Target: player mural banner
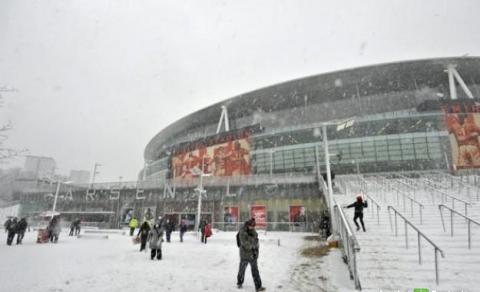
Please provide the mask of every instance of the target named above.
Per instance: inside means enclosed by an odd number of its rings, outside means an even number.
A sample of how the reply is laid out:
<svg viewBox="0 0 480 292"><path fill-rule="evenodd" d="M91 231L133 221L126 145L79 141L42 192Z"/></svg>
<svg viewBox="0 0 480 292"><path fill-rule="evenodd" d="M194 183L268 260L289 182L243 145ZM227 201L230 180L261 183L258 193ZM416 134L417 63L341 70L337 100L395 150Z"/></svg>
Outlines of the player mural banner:
<svg viewBox="0 0 480 292"><path fill-rule="evenodd" d="M171 163L173 178L187 178L196 176L191 170L197 168L201 170L206 174L211 174L214 176L226 176L247 175L251 174L250 143L250 131L245 130L235 133L207 139L201 142L187 144L173 151Z"/></svg>
<svg viewBox="0 0 480 292"><path fill-rule="evenodd" d="M251 217L255 219L256 225L256 226L261 227L266 227L266 218L267 220L266 207L264 206L252 206L251 209Z"/></svg>
<svg viewBox="0 0 480 292"><path fill-rule="evenodd" d="M239 219L239 207L237 206L227 206L229 207L224 207L224 222L232 224L234 224L238 223Z"/></svg>
<svg viewBox="0 0 480 292"><path fill-rule="evenodd" d="M290 222L298 223L302 223L306 222L305 210L304 206L290 206Z"/></svg>
<svg viewBox="0 0 480 292"><path fill-rule="evenodd" d="M461 169L476 168L480 168L480 103L475 102L472 104L456 103L451 103L441 106L445 113L445 119L446 127L449 133L449 137L452 153L452 166L454 170Z"/></svg>

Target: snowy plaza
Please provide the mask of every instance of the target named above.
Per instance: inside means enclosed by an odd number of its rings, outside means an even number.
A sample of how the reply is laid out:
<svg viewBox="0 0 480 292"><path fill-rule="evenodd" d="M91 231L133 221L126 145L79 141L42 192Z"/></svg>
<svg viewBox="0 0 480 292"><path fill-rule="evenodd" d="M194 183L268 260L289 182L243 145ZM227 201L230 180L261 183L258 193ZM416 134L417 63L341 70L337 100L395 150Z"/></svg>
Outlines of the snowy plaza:
<svg viewBox="0 0 480 292"><path fill-rule="evenodd" d="M186 233L183 244L179 242L178 232L172 233L172 243L163 242L163 260L150 260L150 250L139 252L139 245L133 245L131 236L111 233L105 239L106 233L82 233L83 237L69 237L66 231L62 233L58 243L36 244L36 232L27 232L23 244L8 246L4 244L6 235L1 233L0 258L0 291L73 291L255 291L249 267L247 268L243 290L237 289L236 282L239 260L238 249L236 245L234 232L215 232L206 245L197 240L194 233ZM260 246L259 269L264 285L270 291L338 291L338 287L334 286L324 278L331 276L346 285L340 291L353 290L353 284L349 282L347 268L341 261L339 250L333 250L321 259L304 257L299 254L302 247L310 244L302 238L312 233L259 233ZM334 275L333 269L338 269L339 275Z"/></svg>

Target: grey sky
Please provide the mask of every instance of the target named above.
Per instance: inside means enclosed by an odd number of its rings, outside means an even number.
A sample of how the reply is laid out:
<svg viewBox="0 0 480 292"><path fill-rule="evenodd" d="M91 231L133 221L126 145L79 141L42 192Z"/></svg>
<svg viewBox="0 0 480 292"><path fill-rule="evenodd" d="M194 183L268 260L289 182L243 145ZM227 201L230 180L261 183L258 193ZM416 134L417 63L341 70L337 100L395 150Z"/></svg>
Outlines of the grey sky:
<svg viewBox="0 0 480 292"><path fill-rule="evenodd" d="M40 1L0 0L0 85L15 87L19 92L2 94L6 104L0 111L0 121L11 120L14 127L6 144L10 146L29 149L32 155L52 156L56 159L60 173L67 173L71 169L92 169L95 161L102 163L99 180L135 179L143 163L143 150L149 140L162 128L185 115L223 99L261 87L304 76L363 65L409 59L469 55L480 55L480 1L383 1L117 1Z"/></svg>

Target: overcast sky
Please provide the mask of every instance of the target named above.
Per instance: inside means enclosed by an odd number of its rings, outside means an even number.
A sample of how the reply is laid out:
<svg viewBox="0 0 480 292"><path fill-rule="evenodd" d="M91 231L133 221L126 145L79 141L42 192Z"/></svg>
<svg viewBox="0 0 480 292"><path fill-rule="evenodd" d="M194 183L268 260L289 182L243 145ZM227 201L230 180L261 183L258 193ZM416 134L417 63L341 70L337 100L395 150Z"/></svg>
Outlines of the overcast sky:
<svg viewBox="0 0 480 292"><path fill-rule="evenodd" d="M68 174L71 169L92 170L95 161L101 163L99 181L117 180L120 175L126 180L135 180L143 164L143 151L149 140L164 127L187 114L229 97L269 85L304 76L364 65L410 59L468 55L480 57L480 0L424 1L352 1L139 1L104 0L88 1L48 1L0 0L0 85L16 88L17 92L3 93L4 107L0 109L0 121L11 121L14 128L3 145L19 148L28 148L31 155L51 156L57 160L58 173ZM23 163L19 159L4 167Z"/></svg>

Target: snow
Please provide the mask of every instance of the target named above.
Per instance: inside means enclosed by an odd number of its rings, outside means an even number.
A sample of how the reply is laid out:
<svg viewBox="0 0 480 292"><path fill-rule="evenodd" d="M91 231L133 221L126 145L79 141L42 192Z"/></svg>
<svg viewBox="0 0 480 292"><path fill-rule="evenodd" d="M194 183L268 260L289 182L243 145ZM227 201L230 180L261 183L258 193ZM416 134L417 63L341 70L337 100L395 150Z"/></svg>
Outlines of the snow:
<svg viewBox="0 0 480 292"><path fill-rule="evenodd" d="M155 291L239 291L236 287L236 277L239 261L238 249L236 245L235 232L225 232L217 231L206 245L197 240L194 233L187 233L182 244L177 233L172 234L172 242L163 244L163 260L150 261L148 248L146 252L139 252L139 245L133 245L131 238L127 235L107 233L109 239L93 234L85 233L83 238L69 237L63 232L58 244L35 244L36 235L33 231L26 234L23 245L19 246L5 246L6 234L1 233L0 258L0 291ZM304 238L308 233L268 232L259 231L260 245L259 270L264 286L270 291L299 291L298 286L303 291L346 291L353 287L348 278L347 268L340 259L340 251L332 250L329 255L321 258L307 258L300 255L300 250L304 247L315 243L307 243ZM243 291L255 291L250 268L247 268ZM329 278L340 277L343 284L332 283Z"/></svg>

